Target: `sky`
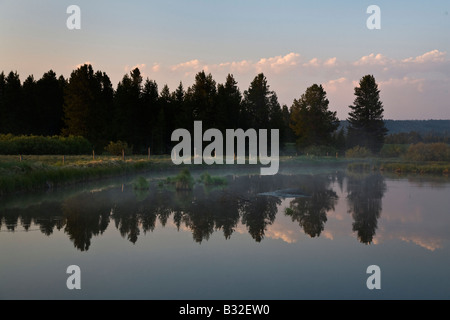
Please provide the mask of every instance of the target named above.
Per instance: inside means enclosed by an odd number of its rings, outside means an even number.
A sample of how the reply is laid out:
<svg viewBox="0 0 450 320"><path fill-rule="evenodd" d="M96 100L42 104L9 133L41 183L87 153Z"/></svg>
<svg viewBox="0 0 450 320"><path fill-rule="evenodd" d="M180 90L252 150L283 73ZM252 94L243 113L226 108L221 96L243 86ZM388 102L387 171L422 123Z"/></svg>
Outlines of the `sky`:
<svg viewBox="0 0 450 320"><path fill-rule="evenodd" d="M290 107L312 84L322 84L330 102L329 109L336 112L340 120L346 119L354 97L354 89L365 74L373 74L378 84L387 119L450 119L450 0L412 1L374 1L229 0L166 0L162 1L74 0L0 0L0 72L17 71L22 81L32 74L36 80L49 70L68 79L73 70L85 63L91 63L94 69L106 72L115 87L120 80L135 67L139 67L144 77L157 81L160 91L166 83L173 92L181 81L186 89L194 82L195 74L203 70L211 74L217 83L224 83L228 74L233 74L242 92L247 89L255 76L263 71L271 89L277 93L280 103ZM66 23L72 14L66 11L71 4L80 7L80 29L69 30ZM369 29L366 22L373 15L366 10L371 4L380 7L380 29Z"/></svg>

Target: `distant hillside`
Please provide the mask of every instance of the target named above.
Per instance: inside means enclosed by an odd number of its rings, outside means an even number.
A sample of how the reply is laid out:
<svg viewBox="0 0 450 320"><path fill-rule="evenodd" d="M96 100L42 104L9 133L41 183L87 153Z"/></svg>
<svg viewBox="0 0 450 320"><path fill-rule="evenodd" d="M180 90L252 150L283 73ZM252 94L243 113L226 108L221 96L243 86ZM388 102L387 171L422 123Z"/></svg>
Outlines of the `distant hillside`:
<svg viewBox="0 0 450 320"><path fill-rule="evenodd" d="M431 133L439 135L450 135L450 120L385 120L386 127L389 131L388 134L405 133L414 131L420 134L427 134ZM341 122L341 127L345 128L349 123L345 120Z"/></svg>

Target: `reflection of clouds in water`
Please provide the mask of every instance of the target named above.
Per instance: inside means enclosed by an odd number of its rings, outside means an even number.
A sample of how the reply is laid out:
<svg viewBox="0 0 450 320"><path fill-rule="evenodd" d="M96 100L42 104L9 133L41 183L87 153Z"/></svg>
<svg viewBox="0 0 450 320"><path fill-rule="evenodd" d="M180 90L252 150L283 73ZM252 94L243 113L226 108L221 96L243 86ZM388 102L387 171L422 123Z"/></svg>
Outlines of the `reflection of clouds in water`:
<svg viewBox="0 0 450 320"><path fill-rule="evenodd" d="M432 238L424 239L421 237L411 236L408 238L400 236L400 239L406 242L412 242L420 246L431 251L436 251L434 250L443 248L442 241L442 239L434 239Z"/></svg>
<svg viewBox="0 0 450 320"><path fill-rule="evenodd" d="M397 239L409 243L413 243L421 247L431 251L444 248L444 242L450 239L448 231L448 209L450 205L448 194L448 184L419 183L403 180L388 180L389 191L383 200L384 205L382 216L380 220L380 230L379 234L381 239L385 240Z"/></svg>

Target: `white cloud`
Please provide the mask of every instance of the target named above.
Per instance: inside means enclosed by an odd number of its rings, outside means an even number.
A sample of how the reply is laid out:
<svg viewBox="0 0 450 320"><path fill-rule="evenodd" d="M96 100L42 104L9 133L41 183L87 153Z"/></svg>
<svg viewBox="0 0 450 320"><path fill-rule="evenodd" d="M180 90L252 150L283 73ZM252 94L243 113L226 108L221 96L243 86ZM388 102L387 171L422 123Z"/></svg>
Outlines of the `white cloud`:
<svg viewBox="0 0 450 320"><path fill-rule="evenodd" d="M308 62L303 64L304 67L318 67L320 66L320 62L318 58L314 58L308 61Z"/></svg>
<svg viewBox="0 0 450 320"><path fill-rule="evenodd" d="M379 53L377 54L372 53L370 54L362 57L357 61L352 64L355 66L375 65L381 65L383 66L393 61L394 60L390 59L383 55Z"/></svg>
<svg viewBox="0 0 450 320"><path fill-rule="evenodd" d="M331 58L327 60L324 62L324 66L328 67L332 67L336 66L337 62L337 58L336 57L332 57L334 58Z"/></svg>
<svg viewBox="0 0 450 320"><path fill-rule="evenodd" d="M294 67L298 64L300 56L298 53L290 53L284 56L279 56L268 58L263 58L258 61L255 65L257 71L262 72L271 70L277 72L278 72L285 68Z"/></svg>
<svg viewBox="0 0 450 320"><path fill-rule="evenodd" d="M438 50L432 50L422 55L412 58L412 57L402 60L402 62L407 63L416 63L435 62L442 62L446 60L446 52L442 52Z"/></svg>
<svg viewBox="0 0 450 320"><path fill-rule="evenodd" d="M182 70L186 71L186 70L190 71L194 71L196 70L200 71L202 70L197 70L201 67L200 62L198 59L194 59L186 62L171 66L171 70L174 71Z"/></svg>

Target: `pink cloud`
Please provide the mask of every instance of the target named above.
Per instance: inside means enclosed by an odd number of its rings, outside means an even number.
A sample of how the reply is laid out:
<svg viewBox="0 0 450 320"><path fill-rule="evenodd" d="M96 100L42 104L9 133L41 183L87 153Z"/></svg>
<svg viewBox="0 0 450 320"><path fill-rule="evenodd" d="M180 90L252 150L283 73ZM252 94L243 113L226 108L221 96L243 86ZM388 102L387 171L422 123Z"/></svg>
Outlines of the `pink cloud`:
<svg viewBox="0 0 450 320"><path fill-rule="evenodd" d="M407 63L416 63L435 62L442 62L446 60L446 52L442 52L438 50L432 50L422 55L412 58L412 57L402 60L402 62Z"/></svg>

